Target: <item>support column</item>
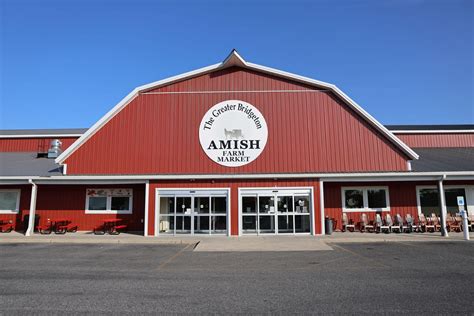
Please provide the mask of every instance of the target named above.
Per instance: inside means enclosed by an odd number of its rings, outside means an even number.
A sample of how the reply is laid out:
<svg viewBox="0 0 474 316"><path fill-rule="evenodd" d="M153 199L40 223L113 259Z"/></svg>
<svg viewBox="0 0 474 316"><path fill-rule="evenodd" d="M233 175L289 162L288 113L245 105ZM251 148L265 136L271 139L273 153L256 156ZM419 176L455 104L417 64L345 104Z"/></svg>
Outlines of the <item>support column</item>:
<svg viewBox="0 0 474 316"><path fill-rule="evenodd" d="M144 235L145 237L149 236L148 228L149 216L149 180L147 180L145 184L145 201L144 220Z"/></svg>
<svg viewBox="0 0 474 316"><path fill-rule="evenodd" d="M33 185L32 186L30 202L29 219L28 223L28 227L25 234L27 236L31 236L34 232L35 218L36 208L37 190L37 186L30 178L29 183Z"/></svg>
<svg viewBox="0 0 474 316"><path fill-rule="evenodd" d="M325 233L325 219L324 200L324 183L321 179L319 182L319 187L320 197L319 195L320 203L320 216L321 234L324 235Z"/></svg>
<svg viewBox="0 0 474 316"><path fill-rule="evenodd" d="M441 235L445 237L449 237L448 234L446 226L447 210L446 205L444 188L443 184L443 180L444 180L446 176L443 176L442 179L438 180L438 184L439 202L441 210Z"/></svg>

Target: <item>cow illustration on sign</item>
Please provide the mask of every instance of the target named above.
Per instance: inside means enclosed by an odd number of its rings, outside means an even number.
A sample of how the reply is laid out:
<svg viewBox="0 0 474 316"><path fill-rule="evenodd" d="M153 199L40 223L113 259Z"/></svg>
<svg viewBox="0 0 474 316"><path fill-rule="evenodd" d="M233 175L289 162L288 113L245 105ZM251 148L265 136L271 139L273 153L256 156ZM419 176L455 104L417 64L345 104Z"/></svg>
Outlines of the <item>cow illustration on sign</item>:
<svg viewBox="0 0 474 316"><path fill-rule="evenodd" d="M226 140L227 139L237 139L241 138L243 139L244 137L241 129L236 129L228 130L225 128L224 127L224 132Z"/></svg>

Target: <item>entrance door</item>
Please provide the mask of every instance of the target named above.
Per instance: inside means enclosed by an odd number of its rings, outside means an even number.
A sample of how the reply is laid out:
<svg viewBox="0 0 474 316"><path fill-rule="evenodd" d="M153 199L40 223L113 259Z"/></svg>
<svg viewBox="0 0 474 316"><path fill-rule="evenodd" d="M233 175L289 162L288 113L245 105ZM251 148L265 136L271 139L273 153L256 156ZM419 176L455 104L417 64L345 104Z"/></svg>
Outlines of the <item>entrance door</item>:
<svg viewBox="0 0 474 316"><path fill-rule="evenodd" d="M158 190L157 194L158 228L158 234L224 234L228 232L227 225L228 215L227 190L208 191L202 190L194 190L190 191L184 190Z"/></svg>
<svg viewBox="0 0 474 316"><path fill-rule="evenodd" d="M311 233L311 207L310 190L241 190L241 230L243 234L286 234Z"/></svg>
<svg viewBox="0 0 474 316"><path fill-rule="evenodd" d="M176 234L189 233L193 233L193 227L192 223L194 214L192 206L192 196L176 196Z"/></svg>

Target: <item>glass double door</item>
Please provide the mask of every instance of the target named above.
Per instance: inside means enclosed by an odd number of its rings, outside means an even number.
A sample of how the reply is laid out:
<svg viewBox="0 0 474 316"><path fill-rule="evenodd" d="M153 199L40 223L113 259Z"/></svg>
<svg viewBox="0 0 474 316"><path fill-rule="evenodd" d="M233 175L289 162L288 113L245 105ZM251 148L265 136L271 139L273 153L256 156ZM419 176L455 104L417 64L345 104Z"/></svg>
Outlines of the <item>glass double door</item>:
<svg viewBox="0 0 474 316"><path fill-rule="evenodd" d="M286 234L311 233L311 220L310 193L283 192L273 193L264 192L253 194L244 194L241 196L242 232L244 234Z"/></svg>
<svg viewBox="0 0 474 316"><path fill-rule="evenodd" d="M171 196L162 194L159 198L160 203L159 218L159 230L160 234L223 234L227 233L227 196L214 194L208 195L202 195L196 194L184 195L179 194Z"/></svg>

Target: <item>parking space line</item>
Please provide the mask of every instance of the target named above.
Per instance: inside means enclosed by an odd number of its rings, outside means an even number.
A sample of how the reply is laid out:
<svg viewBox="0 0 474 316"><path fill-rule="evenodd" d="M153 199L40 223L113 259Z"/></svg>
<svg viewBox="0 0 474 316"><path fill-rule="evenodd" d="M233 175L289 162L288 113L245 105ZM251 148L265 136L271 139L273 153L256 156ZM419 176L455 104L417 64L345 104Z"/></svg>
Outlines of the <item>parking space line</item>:
<svg viewBox="0 0 474 316"><path fill-rule="evenodd" d="M384 264L377 260L373 258L364 256L357 253L341 246L340 245L332 244L331 246L338 248L342 250L351 254L369 261L377 263L379 266L387 268L390 268L390 266Z"/></svg>
<svg viewBox="0 0 474 316"><path fill-rule="evenodd" d="M162 269L168 264L175 259L188 248L192 245L195 245L193 244L188 244L183 248L169 258L157 267L155 270L160 270Z"/></svg>

